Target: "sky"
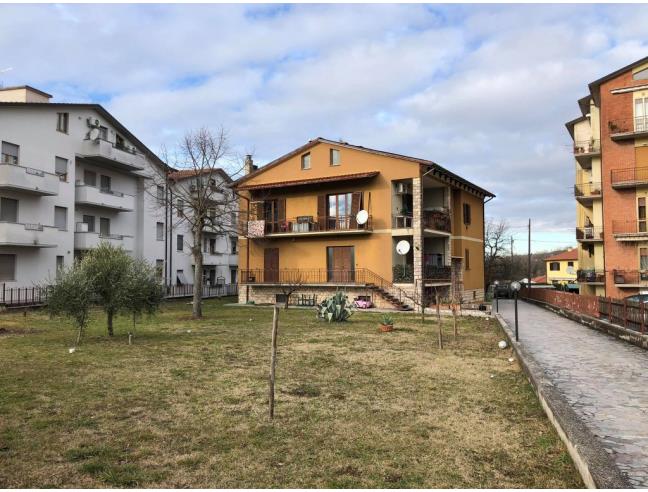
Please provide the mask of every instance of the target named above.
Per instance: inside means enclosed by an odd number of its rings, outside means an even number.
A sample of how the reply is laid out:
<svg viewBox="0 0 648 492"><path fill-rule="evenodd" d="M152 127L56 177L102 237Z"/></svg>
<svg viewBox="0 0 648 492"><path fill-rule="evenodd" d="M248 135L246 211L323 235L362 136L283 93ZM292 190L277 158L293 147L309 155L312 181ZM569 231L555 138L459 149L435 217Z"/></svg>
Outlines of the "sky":
<svg viewBox="0 0 648 492"><path fill-rule="evenodd" d="M150 5L18 5L0 4L0 72L0 82L6 86L28 84L53 94L56 102L99 102L154 151L173 147L186 131L201 127L226 128L233 149L240 154L253 153L256 164L264 164L318 136L409 155L430 159L498 195L486 207L487 218L508 220L518 253L526 252L526 222L532 218L532 250L539 251L575 245L574 161L565 122L579 116L577 99L587 94L587 84L648 54L648 5L313 5Z"/></svg>

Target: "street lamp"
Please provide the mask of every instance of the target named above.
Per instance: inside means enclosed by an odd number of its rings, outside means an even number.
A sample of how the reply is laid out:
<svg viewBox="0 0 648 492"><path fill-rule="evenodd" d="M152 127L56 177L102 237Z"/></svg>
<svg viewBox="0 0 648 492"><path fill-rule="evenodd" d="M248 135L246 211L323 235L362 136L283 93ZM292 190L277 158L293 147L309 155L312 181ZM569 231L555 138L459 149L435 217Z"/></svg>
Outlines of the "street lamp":
<svg viewBox="0 0 648 492"><path fill-rule="evenodd" d="M494 295L496 303L496 313L500 312L499 311L498 306L498 288L499 282L500 281L496 280L493 282L494 286Z"/></svg>
<svg viewBox="0 0 648 492"><path fill-rule="evenodd" d="M511 283L510 287L514 294L514 299L515 321L515 335L516 343L518 340L518 293L521 288L521 282L515 281Z"/></svg>

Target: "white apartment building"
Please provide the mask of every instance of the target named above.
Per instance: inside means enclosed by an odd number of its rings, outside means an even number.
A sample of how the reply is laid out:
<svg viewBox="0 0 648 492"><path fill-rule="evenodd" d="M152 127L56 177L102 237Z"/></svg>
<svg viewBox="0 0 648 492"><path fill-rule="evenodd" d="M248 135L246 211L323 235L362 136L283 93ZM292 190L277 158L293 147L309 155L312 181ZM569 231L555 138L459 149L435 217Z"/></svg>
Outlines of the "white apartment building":
<svg viewBox="0 0 648 492"><path fill-rule="evenodd" d="M7 287L29 287L53 278L58 269L104 241L120 246L136 257L143 258L157 266L167 284L193 284L192 236L158 196L165 196L170 191L155 184L154 177L164 176L171 169L99 104L50 103L51 95L27 86L0 89L0 283ZM236 283L237 267L236 240L222 234L209 235L203 250L205 254L203 277L209 283Z"/></svg>

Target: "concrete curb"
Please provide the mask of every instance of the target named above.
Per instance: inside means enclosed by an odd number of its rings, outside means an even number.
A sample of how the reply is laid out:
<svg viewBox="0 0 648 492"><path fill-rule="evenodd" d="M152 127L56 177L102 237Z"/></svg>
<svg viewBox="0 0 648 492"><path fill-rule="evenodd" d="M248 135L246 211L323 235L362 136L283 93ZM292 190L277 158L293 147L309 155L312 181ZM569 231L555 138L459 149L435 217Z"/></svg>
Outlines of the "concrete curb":
<svg viewBox="0 0 648 492"><path fill-rule="evenodd" d="M556 429L560 437L565 444L587 488L624 489L633 488L628 480L621 472L613 460L592 432L578 416L568 403L566 399L546 376L542 367L526 349L514 339L514 333L500 314L495 315L516 354L522 368L530 381L547 416Z"/></svg>
<svg viewBox="0 0 648 492"><path fill-rule="evenodd" d="M543 302L532 299L524 299L524 301L544 308L566 318L579 323L592 329L632 344L643 349L648 349L648 335L617 325L601 319L578 313Z"/></svg>

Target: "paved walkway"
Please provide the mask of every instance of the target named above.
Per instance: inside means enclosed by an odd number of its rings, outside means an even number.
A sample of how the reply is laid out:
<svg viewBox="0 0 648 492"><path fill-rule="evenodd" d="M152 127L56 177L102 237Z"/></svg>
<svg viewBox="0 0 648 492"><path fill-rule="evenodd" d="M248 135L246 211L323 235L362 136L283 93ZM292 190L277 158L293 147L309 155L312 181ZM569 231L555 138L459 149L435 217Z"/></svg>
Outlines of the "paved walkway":
<svg viewBox="0 0 648 492"><path fill-rule="evenodd" d="M648 487L648 352L637 347L591 329L537 306L519 301L519 341L545 370L545 375L565 397L575 411L600 441L607 452L611 454L620 469L635 487ZM514 326L513 301L499 301L499 311L513 330Z"/></svg>

